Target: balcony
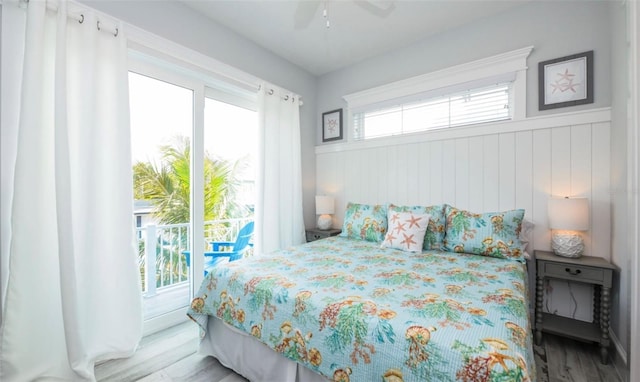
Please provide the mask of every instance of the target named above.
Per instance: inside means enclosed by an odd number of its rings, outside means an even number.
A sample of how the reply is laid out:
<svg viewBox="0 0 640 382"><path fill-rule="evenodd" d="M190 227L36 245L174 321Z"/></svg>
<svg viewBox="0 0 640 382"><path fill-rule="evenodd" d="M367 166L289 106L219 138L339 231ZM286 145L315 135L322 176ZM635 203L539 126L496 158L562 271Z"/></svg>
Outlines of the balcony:
<svg viewBox="0 0 640 382"><path fill-rule="evenodd" d="M190 223L162 225L149 225L136 229L138 252L138 263L144 300L143 306L144 318L146 320L187 307L191 300L190 283L190 272L186 264L186 260L182 252L190 249ZM239 230L248 222L254 220L252 216L243 218L209 221L205 222L204 229L207 246L213 241L235 241Z"/></svg>

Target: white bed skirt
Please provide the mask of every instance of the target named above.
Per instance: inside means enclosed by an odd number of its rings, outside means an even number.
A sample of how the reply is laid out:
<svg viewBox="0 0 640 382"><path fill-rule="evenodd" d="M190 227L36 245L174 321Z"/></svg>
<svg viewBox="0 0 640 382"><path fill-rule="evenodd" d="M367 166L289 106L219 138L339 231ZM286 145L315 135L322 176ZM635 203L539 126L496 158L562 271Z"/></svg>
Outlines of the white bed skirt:
<svg viewBox="0 0 640 382"><path fill-rule="evenodd" d="M251 336L228 325L216 318L209 316L206 335L201 341L199 350L201 354L210 355L218 359L220 363L251 381L260 382L328 382L327 378L277 353Z"/></svg>

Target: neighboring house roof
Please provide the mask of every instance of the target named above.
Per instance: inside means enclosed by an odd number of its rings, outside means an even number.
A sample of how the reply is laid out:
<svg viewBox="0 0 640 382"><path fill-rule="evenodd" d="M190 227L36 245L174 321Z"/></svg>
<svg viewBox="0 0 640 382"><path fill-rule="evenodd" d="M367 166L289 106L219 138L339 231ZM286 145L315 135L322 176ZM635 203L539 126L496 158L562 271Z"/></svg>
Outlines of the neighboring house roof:
<svg viewBox="0 0 640 382"><path fill-rule="evenodd" d="M147 200L134 200L134 215L144 214L148 214L152 213L154 207L152 202Z"/></svg>

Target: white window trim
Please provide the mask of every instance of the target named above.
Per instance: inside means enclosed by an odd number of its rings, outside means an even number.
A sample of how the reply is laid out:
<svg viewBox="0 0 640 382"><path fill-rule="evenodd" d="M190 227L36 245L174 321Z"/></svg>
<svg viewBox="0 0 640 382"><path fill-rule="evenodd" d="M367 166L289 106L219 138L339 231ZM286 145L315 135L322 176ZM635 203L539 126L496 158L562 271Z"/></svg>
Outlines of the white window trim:
<svg viewBox="0 0 640 382"><path fill-rule="evenodd" d="M249 90L257 91L263 81L254 76L199 52L154 34L130 24L125 24L127 35L129 48L172 63L185 68L195 70L221 82L225 82Z"/></svg>
<svg viewBox="0 0 640 382"><path fill-rule="evenodd" d="M201 228L204 224L204 168L203 160L205 151L204 146L204 110L206 97L253 110L257 110L257 93L261 82L253 77L218 62L214 59L150 34L137 28L129 26L128 32L128 70L193 91L193 122L191 140L191 170L191 234L193 259L190 277L192 281L190 294L194 294L204 278L204 258L202 254L205 250L204 232ZM142 332L147 335L180 322L186 314L186 307L172 312L145 320Z"/></svg>
<svg viewBox="0 0 640 382"><path fill-rule="evenodd" d="M513 84L513 97L514 101L512 113L513 120L526 119L526 82L527 58L533 49L533 45L520 49L462 64L402 80L343 96L348 106L347 118L348 122L348 139L353 140L352 110L361 109L367 106L398 98L405 97L410 95L453 86L463 83L475 81L482 79L501 76L510 73L515 73L515 80Z"/></svg>

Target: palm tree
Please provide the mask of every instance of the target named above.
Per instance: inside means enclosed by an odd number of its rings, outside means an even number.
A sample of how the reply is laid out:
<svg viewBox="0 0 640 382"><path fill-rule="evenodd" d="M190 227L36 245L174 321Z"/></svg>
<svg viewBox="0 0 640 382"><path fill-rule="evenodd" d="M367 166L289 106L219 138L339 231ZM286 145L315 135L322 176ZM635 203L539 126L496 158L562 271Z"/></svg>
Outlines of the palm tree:
<svg viewBox="0 0 640 382"><path fill-rule="evenodd" d="M134 180L134 198L140 200L151 200L154 205L153 214L161 224L177 224L190 222L190 139L181 136L174 138L173 144L160 147L161 163L138 162L133 166ZM247 165L245 160L230 162L206 154L204 160L204 191L205 221L217 220L246 215L247 208L236 203L235 197L239 182L236 175ZM187 248L187 228L183 227L182 232L158 239L157 252L160 269L167 273L179 274L179 263L183 264L183 274L186 269L180 249ZM144 249L140 253L144 257ZM161 278L157 276L158 284Z"/></svg>
<svg viewBox="0 0 640 382"><path fill-rule="evenodd" d="M161 146L162 160L160 166L156 164L139 162L134 165L134 198L141 200L151 200L154 204L154 215L162 224L175 224L188 222L190 218L190 142L188 137L175 137L173 145ZM244 160L230 162L214 157L207 153L204 159L204 186L205 221L223 219L246 214L246 207L242 206L235 202L235 197L239 182L236 175L247 165Z"/></svg>

